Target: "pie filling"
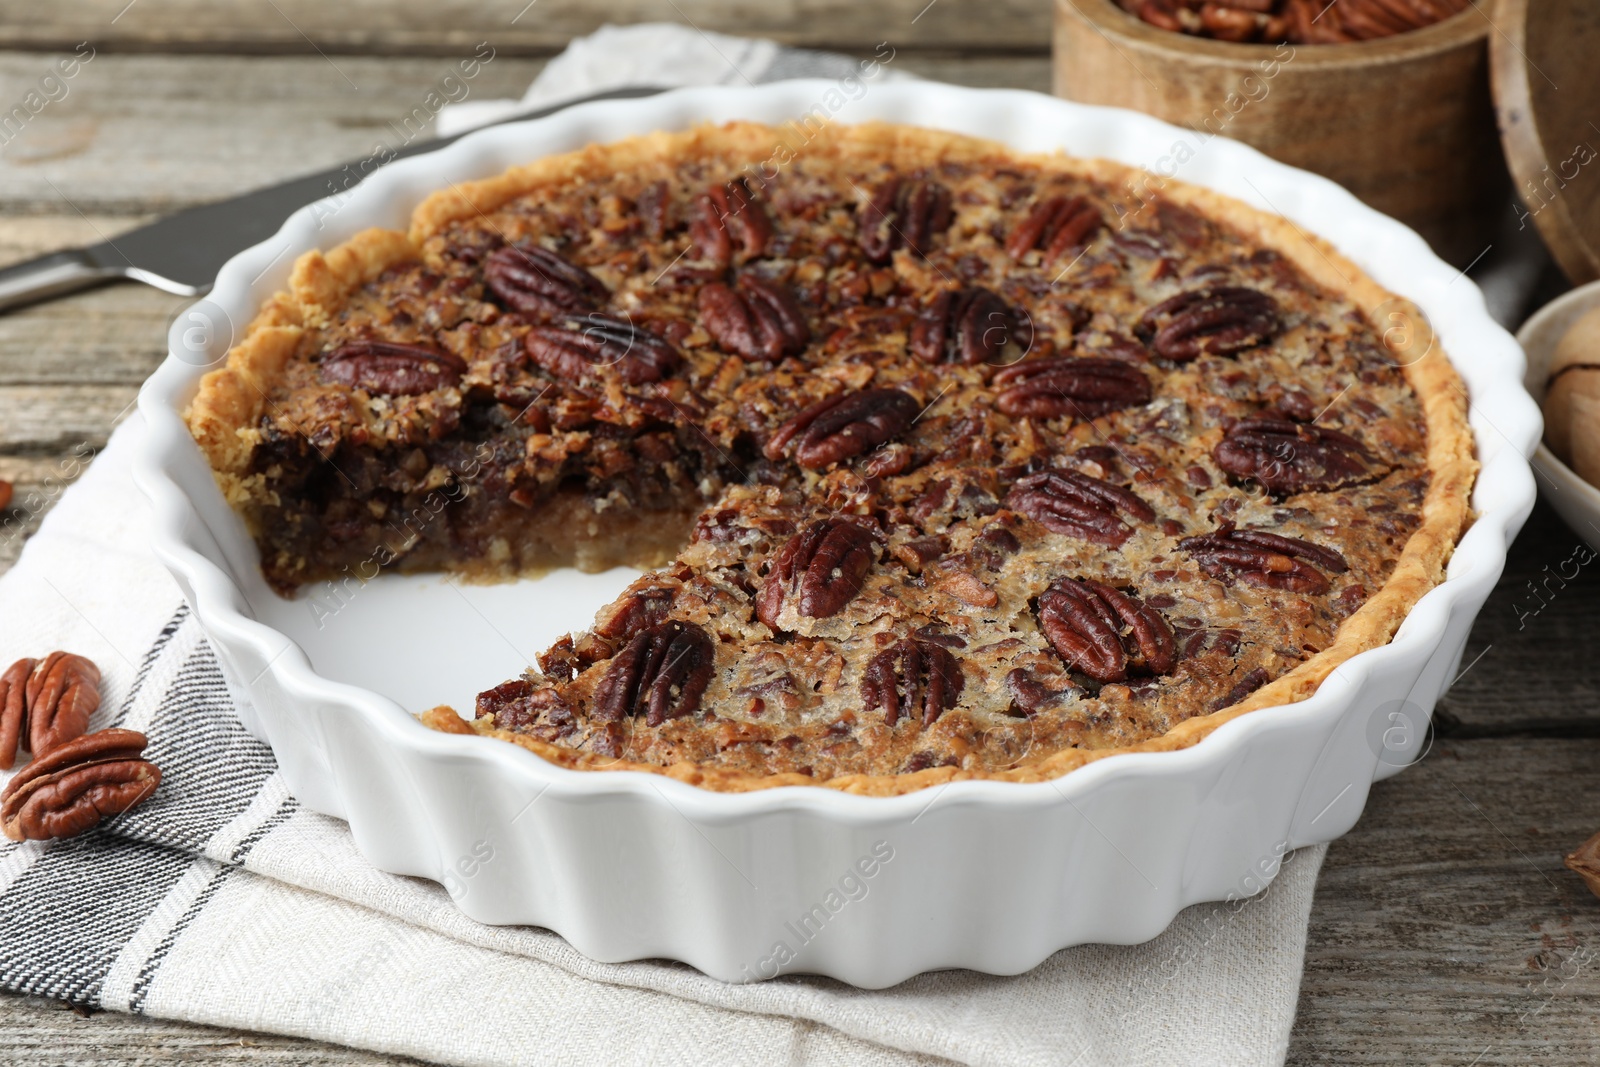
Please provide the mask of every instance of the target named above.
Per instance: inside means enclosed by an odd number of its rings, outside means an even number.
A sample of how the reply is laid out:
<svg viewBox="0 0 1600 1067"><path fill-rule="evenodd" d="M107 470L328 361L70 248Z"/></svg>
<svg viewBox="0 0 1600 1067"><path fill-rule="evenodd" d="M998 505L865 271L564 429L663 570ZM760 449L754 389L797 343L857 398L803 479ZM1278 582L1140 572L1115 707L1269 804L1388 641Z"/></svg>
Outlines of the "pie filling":
<svg viewBox="0 0 1600 1067"><path fill-rule="evenodd" d="M259 543L265 575L280 590L387 569L456 571L501 580L563 565L653 567L582 632L560 640L530 673L482 692L470 726L570 766L657 769L718 789L807 781L884 793L956 777L1046 778L1101 754L1202 734L1181 728L1231 709L1303 695L1342 658L1382 641L1439 572L1464 522L1472 468L1457 384L1440 351L1411 360L1369 318L1385 293L1326 251L1237 203L1177 186L1130 200L1117 168L1058 157L1022 157L989 143L885 125L812 130L781 167L772 151L802 133L741 124L595 147L440 194L419 208L410 235L370 233L331 253L308 255L226 367L204 383L189 421ZM436 709L431 725L468 729Z"/></svg>

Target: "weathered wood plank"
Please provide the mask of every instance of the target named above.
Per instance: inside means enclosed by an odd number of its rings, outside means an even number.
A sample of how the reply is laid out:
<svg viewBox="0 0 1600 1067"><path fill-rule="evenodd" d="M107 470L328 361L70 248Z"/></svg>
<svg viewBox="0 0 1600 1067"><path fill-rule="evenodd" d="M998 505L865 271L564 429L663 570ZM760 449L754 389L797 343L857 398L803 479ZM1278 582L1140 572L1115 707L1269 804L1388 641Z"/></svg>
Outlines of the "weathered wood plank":
<svg viewBox="0 0 1600 1067"><path fill-rule="evenodd" d="M103 445L113 427L132 414L138 390L136 385L48 385L44 386L0 386L0 411L6 414L0 421L0 452L45 457L65 457L85 445L96 448Z"/></svg>
<svg viewBox="0 0 1600 1067"><path fill-rule="evenodd" d="M1463 660L1464 673L1441 704L1440 726L1468 736L1488 731L1580 733L1600 736L1600 671L1595 670L1595 610L1600 601L1600 558L1542 502L1510 552L1506 572L1479 616Z"/></svg>
<svg viewBox="0 0 1600 1067"><path fill-rule="evenodd" d="M63 99L48 104L10 135L0 152L0 213L15 215L147 215L216 199L371 155L379 144L391 149L432 135L432 104L455 63L446 58L286 57L241 62L231 57L101 56L81 68ZM520 96L543 62L501 56L480 67L478 76L452 92L461 99ZM50 67L50 56L0 53L0 102L18 96Z"/></svg>
<svg viewBox="0 0 1600 1067"><path fill-rule="evenodd" d="M451 55L485 40L509 54L540 55L559 50L572 37L592 32L604 23L677 22L709 31L767 37L792 44L832 48L869 47L885 39L903 47L1021 50L1043 53L1049 50L1051 7L1047 0L886 0L857 5L843 0L614 0L601 6L581 0L472 0L326 3L315 0L278 0L271 4L216 4L195 0L77 0L73 4L39 5L15 0L0 7L0 47L11 49L60 49L88 40L107 50L267 53L363 53Z"/></svg>
<svg viewBox="0 0 1600 1067"><path fill-rule="evenodd" d="M74 241L91 240L102 216L147 215L216 199L370 155L379 144L391 149L432 135L433 122L415 118L452 68L443 58L273 57L242 62L225 56L100 56L79 71L66 98L45 107L0 148L0 214L81 219ZM971 85L1048 89L1048 59L902 56L895 63L909 72ZM519 97L542 66L542 61L499 56L465 86L470 98ZM48 66L47 56L0 53L0 90L16 96Z"/></svg>
<svg viewBox="0 0 1600 1067"><path fill-rule="evenodd" d="M137 388L165 356L167 326L174 316L192 301L123 282L95 291L27 308L0 319L0 388L9 387L96 384ZM44 426L58 421L58 412L45 410L22 414L30 427ZM17 435L31 431L0 427L0 449L16 446L25 439ZM32 397L37 401L77 402L76 394L43 394ZM0 404L10 403L12 398L0 398ZM9 410L0 407L12 424Z"/></svg>
<svg viewBox="0 0 1600 1067"><path fill-rule="evenodd" d="M1317 888L1290 1064L1503 1065L1600 1063L1600 966L1600 904L1560 859L1600 825L1600 741L1518 739L1442 742L1419 764L1375 787L1360 824L1331 848Z"/></svg>
<svg viewBox="0 0 1600 1067"><path fill-rule="evenodd" d="M49 1064L58 1067L142 1067L149 1064L241 1064L295 1067L401 1067L422 1062L408 1058L388 1056L282 1036L206 1027L106 1012L84 1016L53 1000L0 993L0 1059L7 1063Z"/></svg>

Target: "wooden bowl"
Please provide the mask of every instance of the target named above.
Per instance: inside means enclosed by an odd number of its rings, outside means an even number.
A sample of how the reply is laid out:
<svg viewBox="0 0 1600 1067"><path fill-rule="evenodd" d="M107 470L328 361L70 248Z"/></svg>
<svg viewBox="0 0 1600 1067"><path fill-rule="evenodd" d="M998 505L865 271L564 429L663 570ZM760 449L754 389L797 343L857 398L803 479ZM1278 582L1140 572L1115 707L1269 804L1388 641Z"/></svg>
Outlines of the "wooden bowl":
<svg viewBox="0 0 1600 1067"><path fill-rule="evenodd" d="M1111 0L1056 0L1054 43L1054 92L1073 101L1132 108L1199 132L1242 140L1281 161L1333 178L1370 205L1412 226L1445 258L1462 267L1485 250L1511 193L1490 98L1487 43L1492 27L1479 5L1425 29L1369 42L1334 45L1238 44L1194 37L1155 28L1126 13Z"/></svg>

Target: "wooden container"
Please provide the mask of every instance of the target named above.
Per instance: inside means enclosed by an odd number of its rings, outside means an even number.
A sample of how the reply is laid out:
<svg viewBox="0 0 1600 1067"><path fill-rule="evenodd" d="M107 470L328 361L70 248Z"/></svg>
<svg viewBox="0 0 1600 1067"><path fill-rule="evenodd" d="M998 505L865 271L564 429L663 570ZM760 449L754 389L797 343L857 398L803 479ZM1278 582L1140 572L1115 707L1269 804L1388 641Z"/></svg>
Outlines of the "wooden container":
<svg viewBox="0 0 1600 1067"><path fill-rule="evenodd" d="M1237 44L1193 37L1152 27L1124 11L1111 0L1055 0L1054 92L1076 102L1134 108L1183 127L1244 141L1278 160L1333 178L1372 206L1416 228L1443 257L1463 267L1487 248L1502 207L1509 211L1510 185L1497 136L1489 88L1487 38L1493 29L1479 5L1423 30L1369 42L1335 45Z"/></svg>
<svg viewBox="0 0 1600 1067"><path fill-rule="evenodd" d="M1600 278L1600 119L1600 65L1594 60L1600 45L1600 5L1593 0L1501 0L1496 9L1497 32L1490 40L1492 78L1505 151L1524 209L1518 213L1518 226L1536 225L1555 261L1576 286Z"/></svg>

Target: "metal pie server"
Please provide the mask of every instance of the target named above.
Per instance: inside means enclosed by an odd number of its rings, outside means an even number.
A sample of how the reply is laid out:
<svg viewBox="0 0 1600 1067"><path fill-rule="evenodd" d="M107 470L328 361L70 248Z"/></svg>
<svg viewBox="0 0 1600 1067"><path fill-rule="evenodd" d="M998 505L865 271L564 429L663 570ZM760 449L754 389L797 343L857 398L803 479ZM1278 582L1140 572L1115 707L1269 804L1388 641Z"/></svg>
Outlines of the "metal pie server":
<svg viewBox="0 0 1600 1067"><path fill-rule="evenodd" d="M221 266L236 253L271 236L296 209L341 190L349 178L343 165L211 204L189 208L95 245L53 253L0 270L0 313L121 278L141 282L175 295L200 297L207 292ZM502 119L489 125L542 117L583 102L651 96L664 90L654 87L627 87L598 93ZM466 133L411 144L395 150L389 161L432 151L457 140Z"/></svg>

